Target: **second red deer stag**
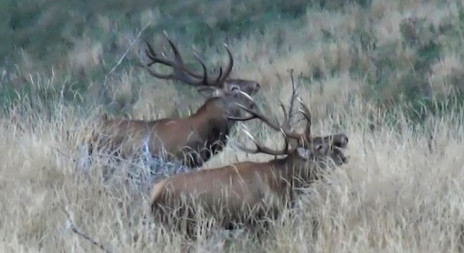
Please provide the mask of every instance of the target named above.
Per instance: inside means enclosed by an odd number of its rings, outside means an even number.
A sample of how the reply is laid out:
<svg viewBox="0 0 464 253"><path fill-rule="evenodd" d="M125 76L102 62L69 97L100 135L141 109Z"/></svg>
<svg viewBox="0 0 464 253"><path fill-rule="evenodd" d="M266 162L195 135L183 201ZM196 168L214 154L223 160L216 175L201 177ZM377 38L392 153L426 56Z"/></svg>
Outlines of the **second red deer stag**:
<svg viewBox="0 0 464 253"><path fill-rule="evenodd" d="M244 115L237 103L243 104L248 108L253 108L256 104L251 96L256 94L261 86L257 82L240 79L229 79L233 65L233 58L229 49L225 46L229 59L229 63L225 70L219 67L219 74L215 77L210 77L206 66L199 56L195 55L203 70L201 74L197 73L186 67L178 50L172 41L167 38L173 53L172 61L154 51L151 45L147 42L146 56L151 60L145 67L152 76L161 79L168 79L180 81L186 84L196 87L200 93L207 96L206 102L190 116L183 118L167 118L152 120L109 119L103 116L98 126L93 132L90 138L90 151L104 148L125 157L129 157L139 154L144 150L154 157L163 156L167 159L175 159L180 161L185 165L192 168L200 166L214 155L222 150L227 142L227 137L235 121L234 118ZM149 67L159 64L173 68L172 74L162 74Z"/></svg>
<svg viewBox="0 0 464 253"><path fill-rule="evenodd" d="M262 221L268 218L275 218L283 208L293 204L298 193L297 189L308 185L314 180L320 177L320 173L332 163L338 166L348 162L343 152L348 143L348 137L344 134L339 134L322 137L311 137L311 121L308 108L302 104L302 113L308 121L304 132L300 134L289 130L287 124L279 125L274 123L259 112L251 110L243 106L244 110L261 120L274 129L283 133L286 144L282 150L275 150L261 145L253 139L256 149L251 149L241 146L241 149L249 153L262 153L277 156L285 156L265 162L241 162L223 167L189 172L172 176L155 184L152 190L151 203L151 209L156 221L175 229L181 229L189 236L195 236L195 214L201 212L208 219L213 219L221 226L225 228L233 228L236 224L255 225L257 221Z"/></svg>

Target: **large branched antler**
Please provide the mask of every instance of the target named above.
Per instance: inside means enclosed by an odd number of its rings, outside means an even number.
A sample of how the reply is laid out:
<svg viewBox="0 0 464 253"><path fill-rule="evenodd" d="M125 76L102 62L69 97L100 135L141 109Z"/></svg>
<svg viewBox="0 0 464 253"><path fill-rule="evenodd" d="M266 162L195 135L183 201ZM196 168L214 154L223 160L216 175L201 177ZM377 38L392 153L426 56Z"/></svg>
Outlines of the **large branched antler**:
<svg viewBox="0 0 464 253"><path fill-rule="evenodd" d="M259 119L268 125L268 126L277 131L281 131L286 137L298 140L306 139L309 138L308 130L301 134L295 132L288 129L289 125L285 120L283 124L277 124L257 110L253 110L241 104L237 103L237 106L243 110L249 113L251 116L246 117L242 118L234 117L228 117L231 119L238 121L243 121L253 119ZM306 129L310 129L311 125L309 110L300 100L300 103L306 108L300 111L305 117L307 121ZM284 112L284 117L288 117L284 106L281 103L281 106Z"/></svg>
<svg viewBox="0 0 464 253"><path fill-rule="evenodd" d="M208 78L208 70L206 65L197 52L193 52L196 59L200 64L202 68L202 74L196 73L186 67L179 51L175 45L165 33L165 36L170 46L174 56L174 60L169 60L163 55L160 56L146 40L147 49L145 51L150 61L145 67L151 75L161 79L168 79L177 80L195 86L206 86L221 87L223 83L229 76L232 70L233 64L233 57L228 47L224 43L229 59L229 63L224 73L222 67L219 67L219 73L217 77L213 78ZM161 64L172 68L173 72L169 74L161 74L150 68L156 64Z"/></svg>
<svg viewBox="0 0 464 253"><path fill-rule="evenodd" d="M280 105L282 109L284 116L284 124L276 124L257 110L253 110L247 107L240 104L236 105L250 114L252 116L241 118L232 118L235 120L247 120L255 118L259 119L265 123L273 129L282 133L284 137L285 143L284 149L280 150L275 150L265 147L258 143L254 137L247 131L243 130L252 140L255 146L255 149L251 149L247 148L242 145L237 145L241 150L245 152L254 154L259 153L263 153L273 155L287 155L291 153L296 149L292 148L289 148L289 139L293 139L298 141L298 146L306 146L311 134L311 115L309 109L303 102L301 98L297 97L298 102L300 103L302 107L298 112L302 113L307 122L304 133L298 133L289 131L290 125L288 119L288 115L287 111L285 107L282 103Z"/></svg>
<svg viewBox="0 0 464 253"><path fill-rule="evenodd" d="M252 154L262 153L271 155L276 156L281 155L285 155L289 154L293 152L293 149L289 149L289 143L287 139L285 137L285 141L284 148L281 150L275 150L264 146L259 143L253 136L250 132L246 130L242 130L252 141L256 149L252 149L248 148L241 144L235 144L235 147L236 146L244 152Z"/></svg>

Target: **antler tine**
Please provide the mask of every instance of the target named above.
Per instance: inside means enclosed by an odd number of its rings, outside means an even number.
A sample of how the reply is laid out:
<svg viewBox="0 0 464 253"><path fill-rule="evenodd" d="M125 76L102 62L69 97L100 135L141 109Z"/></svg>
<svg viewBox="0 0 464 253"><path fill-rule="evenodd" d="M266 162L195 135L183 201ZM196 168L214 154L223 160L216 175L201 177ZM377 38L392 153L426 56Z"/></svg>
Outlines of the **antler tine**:
<svg viewBox="0 0 464 253"><path fill-rule="evenodd" d="M291 80L292 90L292 91L290 99L289 112L289 116L288 121L290 125L290 123L293 115L294 101L297 96L296 91L296 86L293 74L294 70L292 69L289 70Z"/></svg>
<svg viewBox="0 0 464 253"><path fill-rule="evenodd" d="M175 62L180 65L183 66L183 61L179 51L172 40L166 35L166 38L170 46L172 51L173 51Z"/></svg>
<svg viewBox="0 0 464 253"><path fill-rule="evenodd" d="M218 76L215 81L215 83L220 84L221 82L222 84L221 79L223 72L222 66L219 67L219 72Z"/></svg>
<svg viewBox="0 0 464 253"><path fill-rule="evenodd" d="M152 61L145 66L144 64L145 69L147 69L151 75L156 77L160 79L170 79L174 77L174 75L172 74L162 74L158 73L151 69L149 67L156 63L160 63L169 66L174 67L175 64L173 62L163 58L159 58L155 52L150 44L146 40L145 42L148 48L145 50L147 57Z"/></svg>
<svg viewBox="0 0 464 253"><path fill-rule="evenodd" d="M180 68L181 66L182 70L183 70L188 73L188 74L197 78L201 78L201 76L191 71L186 68L185 67L183 60L181 56L180 52L175 45L175 43L171 40L166 31L163 31L163 33L171 48L171 51L172 49L174 55L175 61Z"/></svg>
<svg viewBox="0 0 464 253"><path fill-rule="evenodd" d="M258 152L258 151L255 147L255 149L248 148L243 145L244 144L234 143L233 146L237 147L237 148L246 153L253 154L257 154Z"/></svg>
<svg viewBox="0 0 464 253"><path fill-rule="evenodd" d="M286 110L285 105L280 100L280 106L283 112L284 117L284 121L283 126L284 128L290 130L290 124L289 119L290 121L289 115Z"/></svg>
<svg viewBox="0 0 464 253"><path fill-rule="evenodd" d="M285 138L285 135L282 131L282 133L284 137L284 151L285 149L287 153L291 153L291 151L289 149L289 142L288 138Z"/></svg>
<svg viewBox="0 0 464 253"><path fill-rule="evenodd" d="M185 66L184 62L180 53L174 42L170 39L166 32L163 33L168 42L173 54L174 59L170 60L165 57L162 53L161 57L146 40L147 48L145 52L150 61L145 67L151 75L161 79L171 79L180 81L191 85L200 86L198 85L207 86L221 86L225 80L231 73L234 61L231 53L226 44L224 44L229 57L229 64L224 72L222 67L219 68L218 76L211 79L208 78L208 70L205 63L199 56L197 52L194 52L196 60L201 64L202 70L202 74L196 73ZM150 67L157 63L173 68L173 72L169 74L162 74L148 67Z"/></svg>
<svg viewBox="0 0 464 253"><path fill-rule="evenodd" d="M223 45L225 48L227 52L229 60L229 63L224 73L224 74L220 80L222 82L226 80L231 73L234 63L233 57L227 45L227 44L224 43Z"/></svg>
<svg viewBox="0 0 464 253"><path fill-rule="evenodd" d="M239 117L231 116L227 116L228 119L238 121L247 121L256 118L254 115L251 115L247 117ZM250 102L251 104L256 105L256 103L255 101L250 95L243 91L240 90L236 91L236 92L240 94ZM241 108L248 108L243 105L239 103L235 103L235 105Z"/></svg>
<svg viewBox="0 0 464 253"><path fill-rule="evenodd" d="M174 55L174 61L169 60L164 56L160 58L151 45L146 40L147 49L145 50L147 57L152 61L145 66L144 66L149 72L151 75L161 79L173 79L197 86L205 83L205 73L207 72L206 67L202 62L203 72L203 77L198 74L194 73L185 66L179 51L171 39L170 39L165 32L165 36L169 44ZM155 71L149 67L157 63L159 63L173 68L173 72L169 74L162 74Z"/></svg>
<svg viewBox="0 0 464 253"><path fill-rule="evenodd" d="M208 83L208 73L207 68L204 62L200 57L198 53L199 52L194 51L194 55L197 60L201 64L203 71L203 75L202 80L204 84Z"/></svg>
<svg viewBox="0 0 464 253"><path fill-rule="evenodd" d="M197 51L194 51L194 55L195 57L200 63L201 64L204 71L204 75L202 76L197 75L194 77L201 78L202 78L204 83L207 85L212 86L221 86L222 84L221 78L223 73L223 71L222 66L219 66L219 72L217 77L212 81L207 78L207 70L206 65L199 55Z"/></svg>
<svg viewBox="0 0 464 253"><path fill-rule="evenodd" d="M286 139L286 144L283 150L276 150L263 146L254 138L250 132L246 130L242 130L252 141L256 148L254 149L247 148L243 145L239 144L236 146L243 151L247 153L255 154L259 153L263 153L275 156L281 155L285 155L289 153L287 140Z"/></svg>
<svg viewBox="0 0 464 253"><path fill-rule="evenodd" d="M149 59L153 61L149 63L148 62L147 66L151 66L153 64L157 62L153 59L156 58L156 54L148 41L144 40L145 44L146 44L147 48L145 51L146 54Z"/></svg>
<svg viewBox="0 0 464 253"><path fill-rule="evenodd" d="M235 91L240 94L248 100L254 105L256 104L254 99L248 94L245 92L241 90L237 90L239 91Z"/></svg>
<svg viewBox="0 0 464 253"><path fill-rule="evenodd" d="M146 66L150 66L156 63L160 63L168 66L175 67L176 67L176 63L165 58L161 58L157 56L157 54L149 42L145 40L144 42L145 42L148 48L145 51L149 59L153 61Z"/></svg>
<svg viewBox="0 0 464 253"><path fill-rule="evenodd" d="M196 50L194 50L194 56L199 63L201 64L203 72L203 75L200 75L191 71L185 67L181 56L179 51L173 42L166 35L168 41L173 51L176 62L182 69L184 71L190 75L201 80L200 84L207 86L217 86L221 85L222 67L220 67L219 75L218 76L214 81L210 81L208 77L208 70L205 63L201 58Z"/></svg>
<svg viewBox="0 0 464 253"><path fill-rule="evenodd" d="M283 133L286 138L290 138L299 140L303 137L299 134L291 132L286 129L275 124L272 121L262 114L260 112L252 110L247 107L237 103L237 106L244 110L252 115L253 116L249 118L251 119L254 118L258 118L259 119L265 123L273 129L277 131L281 131Z"/></svg>
<svg viewBox="0 0 464 253"><path fill-rule="evenodd" d="M298 97L298 102L301 104L302 108L303 109L299 109L299 112L304 116L307 121L307 122L304 135L308 138L311 136L311 127L312 123L311 118L311 114L309 109L304 103L300 97Z"/></svg>
<svg viewBox="0 0 464 253"><path fill-rule="evenodd" d="M166 37L171 48L173 52L175 61L178 67L180 67L181 68L177 71L183 71L187 73L187 74L196 78L203 79L199 82L195 83L196 84L206 84L208 79L207 76L207 68L205 64L201 59L196 51L194 51L194 55L195 57L200 63L202 67L203 71L203 75L200 75L191 71L185 66L179 50L177 48L172 40L166 35ZM182 72L178 73L181 74Z"/></svg>

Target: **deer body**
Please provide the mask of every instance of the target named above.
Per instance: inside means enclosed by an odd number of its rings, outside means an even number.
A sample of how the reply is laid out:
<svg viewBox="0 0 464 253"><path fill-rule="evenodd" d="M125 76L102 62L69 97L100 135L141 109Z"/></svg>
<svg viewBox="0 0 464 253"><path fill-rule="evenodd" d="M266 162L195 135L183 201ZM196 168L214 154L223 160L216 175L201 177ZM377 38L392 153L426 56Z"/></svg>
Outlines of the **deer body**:
<svg viewBox="0 0 464 253"><path fill-rule="evenodd" d="M219 168L208 169L180 174L164 180L156 184L153 189L151 207L154 214L164 216L172 214L174 210L182 206L199 206L210 215L224 227L230 227L235 223L247 223L247 218L252 216L256 219L262 219L268 214L274 214L283 207L292 202L291 196L293 177L291 170L290 158L286 158L262 163L243 162ZM193 219L194 212L187 214L191 217L182 218ZM162 219L167 217L157 217Z"/></svg>
<svg viewBox="0 0 464 253"><path fill-rule="evenodd" d="M321 149L301 153L295 152L283 158L274 159L267 162L242 162L219 168L199 170L173 176L158 182L153 188L151 198L151 209L156 219L162 223L171 225L174 220L174 228L183 222L187 221L187 233L192 233L196 210L202 210L209 217L214 218L218 225L227 228L233 228L235 224L253 225L258 221L275 218L284 208L293 206L299 189L308 185L319 178L321 171L325 169L329 158L337 165L345 163L346 159L339 150L347 146L348 138L343 134L322 137L316 137L312 141L323 145Z"/></svg>
<svg viewBox="0 0 464 253"><path fill-rule="evenodd" d="M293 206L299 188L306 186L320 177L320 173L325 170L332 161L337 167L348 162L342 151L348 145L348 137L344 134L339 134L322 137L311 137L311 119L309 109L300 101L303 107L301 111L307 122L304 133L300 134L290 131L289 126L288 114L282 104L282 108L287 122L280 126L273 123L270 119L259 112L242 105L241 108L261 120L273 129L282 132L286 143L282 150L274 150L259 144L249 132L244 132L251 137L257 149L251 149L240 146L242 150L248 153L263 153L276 156L286 156L282 158L276 158L267 162L241 162L220 168L199 170L171 176L159 182L152 187L151 204L151 211L156 219L163 224L175 229L181 229L186 228L187 236L192 236L195 228L196 213L200 212L208 218L213 218L220 227L233 228L235 224L254 225L258 222L276 218L284 207Z"/></svg>
<svg viewBox="0 0 464 253"><path fill-rule="evenodd" d="M144 151L148 151L151 156L156 157L163 155L168 156L165 158L179 160L185 165L192 168L200 166L214 155L223 149L227 142L227 136L234 122L233 118L242 115L237 103L252 108L255 104L251 96L258 92L260 85L256 82L249 80L229 78L233 65L232 55L226 46L229 57L229 63L223 74L221 66L218 76L214 78L208 77L208 72L203 61L196 55L203 69L203 74L195 73L184 65L181 55L173 42L168 39L175 58L170 60L160 56L148 43L146 53L151 62L144 67L155 78L176 80L197 87L199 92L207 98L206 102L191 116L184 118L167 118L149 121L122 119L102 119L97 130L92 133L90 153L95 149L106 148L127 158L135 155L139 155ZM172 68L173 72L169 74L160 74L149 67L155 64L161 64Z"/></svg>
<svg viewBox="0 0 464 253"><path fill-rule="evenodd" d="M186 166L193 167L201 166L204 162L209 160L213 155L221 151L227 143L227 136L234 123L226 117L222 107L216 104L222 101L213 98L209 100L193 114L185 118L169 118L147 121L139 120L117 119L102 119L100 126L94 133L92 137L92 142L94 146L103 146L112 150L117 150L121 156L126 158L139 154L144 151L149 151L151 156L156 157L165 154L167 159L176 159L182 161Z"/></svg>

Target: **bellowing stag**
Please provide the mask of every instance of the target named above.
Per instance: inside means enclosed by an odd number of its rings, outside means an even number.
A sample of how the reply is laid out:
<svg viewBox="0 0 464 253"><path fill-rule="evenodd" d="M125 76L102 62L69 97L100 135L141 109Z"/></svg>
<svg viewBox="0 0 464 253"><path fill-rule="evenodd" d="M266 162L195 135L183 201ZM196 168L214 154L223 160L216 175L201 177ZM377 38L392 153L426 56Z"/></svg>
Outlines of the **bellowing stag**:
<svg viewBox="0 0 464 253"><path fill-rule="evenodd" d="M144 150L148 150L149 154L154 157L164 156L168 160L174 159L180 161L185 165L192 168L200 166L215 154L221 151L227 142L227 137L235 121L234 118L240 117L243 113L236 103L244 104L248 108L253 108L256 104L251 96L256 94L261 86L255 81L229 78L233 65L233 57L228 47L224 45L229 57L229 63L225 70L220 67L218 76L213 78L209 77L207 67L197 54L194 55L202 67L202 74L196 73L186 67L179 51L171 40L167 38L174 56L172 60L162 57L154 51L151 45L147 42L146 56L151 60L145 67L152 76L161 79L168 79L180 81L186 84L196 87L201 94L207 97L206 102L191 115L184 118L166 118L146 121L140 120L118 119L109 119L103 116L98 127L93 133L90 142L91 149L104 147L119 154L124 157L129 157L139 154ZM173 72L169 74L159 73L149 67L155 64L160 64L172 68Z"/></svg>
<svg viewBox="0 0 464 253"><path fill-rule="evenodd" d="M300 134L290 130L287 124L275 124L259 112L242 106L244 110L261 120L272 128L283 133L285 140L285 147L281 150L275 150L261 145L253 139L256 148L252 149L239 145L241 149L249 153L262 153L274 156L284 156L264 162L240 162L223 167L189 172L172 176L156 183L152 189L151 200L151 211L156 221L168 227L186 232L186 235L194 237L194 233L196 213L202 213L206 219L213 218L219 226L226 228L232 228L237 224L253 226L267 218L275 218L284 207L292 206L298 193L297 189L306 186L318 178L327 166L333 162L337 167L347 162L342 150L346 148L349 138L344 134L339 134L322 137L311 137L311 121L308 108L303 103L300 111L305 117L307 124L304 132Z"/></svg>

